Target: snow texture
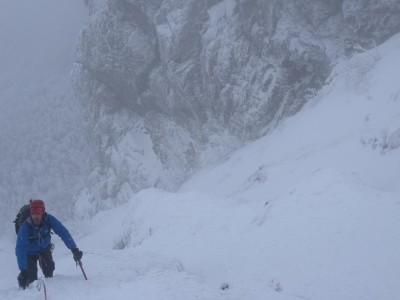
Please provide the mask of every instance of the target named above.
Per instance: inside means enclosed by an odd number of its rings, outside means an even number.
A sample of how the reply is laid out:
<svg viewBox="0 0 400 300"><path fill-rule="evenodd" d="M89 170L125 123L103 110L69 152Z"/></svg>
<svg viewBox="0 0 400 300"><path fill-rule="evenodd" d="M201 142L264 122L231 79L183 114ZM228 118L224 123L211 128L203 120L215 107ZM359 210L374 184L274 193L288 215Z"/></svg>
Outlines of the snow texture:
<svg viewBox="0 0 400 300"><path fill-rule="evenodd" d="M89 16L80 39L74 71L75 89L85 108L88 128L97 152L98 167L92 170L92 180L80 201L92 207L107 207L112 203L124 203L127 185L134 192L153 187L174 191L196 171L208 165L222 160L234 150L274 130L282 121L298 112L325 84L335 65L357 53L373 48L400 31L399 2L390 0L337 0L331 1L309 0L294 1L224 0L198 0L182 1L106 0L100 1L88 0ZM147 136L151 154L141 155L141 146L128 148L118 144L125 143L128 131L133 136ZM148 156L157 158L157 176L147 176L154 165L148 164ZM396 146L396 133L390 131L387 138L391 148ZM121 111L125 115L118 128L114 127L115 120L120 119ZM131 164L126 164L125 156L134 157ZM383 135L378 143L385 143Z"/></svg>
<svg viewBox="0 0 400 300"><path fill-rule="evenodd" d="M399 298L400 288L398 281L400 274L399 174L400 152L399 143L400 117L400 36L396 35L382 45L338 65L326 85L294 116L288 118L269 134L233 152L225 162L204 168L173 193L150 187L130 196L125 204L97 213L93 219L66 222L84 255L82 260L89 280L85 281L73 262L71 254L55 236L56 276L45 280L49 300L77 299L98 300L114 298L168 300L212 299L253 300L338 299L391 300ZM10 225L7 232L0 240L0 257L3 273L0 283L0 298L6 300L43 299L42 291L38 291L34 285L23 291L17 287L17 267L14 255L15 236ZM47 208L50 212L53 208L50 203Z"/></svg>

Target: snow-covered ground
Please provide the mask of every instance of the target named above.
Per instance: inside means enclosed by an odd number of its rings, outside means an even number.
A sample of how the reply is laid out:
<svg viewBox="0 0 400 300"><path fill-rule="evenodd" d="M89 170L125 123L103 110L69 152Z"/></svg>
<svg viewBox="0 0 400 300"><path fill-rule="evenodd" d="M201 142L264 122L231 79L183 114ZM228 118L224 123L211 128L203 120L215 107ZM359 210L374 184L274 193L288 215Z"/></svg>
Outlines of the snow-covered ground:
<svg viewBox="0 0 400 300"><path fill-rule="evenodd" d="M56 277L46 280L48 299L78 299L96 300L107 299L185 300L196 299L263 300L267 299L348 300L400 300L400 186L400 84L400 38L399 34L378 48L358 55L338 66L329 83L300 113L289 119L273 133L236 151L226 162L201 171L174 194L152 189L139 192L127 204L98 214L91 220L68 224L80 248L84 251L83 264L89 278L86 282L73 262L71 254L55 236ZM0 284L0 299L43 299L42 293L33 286L24 291L18 289L16 278L18 272L14 255L14 236L11 232L3 238L0 245L2 273Z"/></svg>

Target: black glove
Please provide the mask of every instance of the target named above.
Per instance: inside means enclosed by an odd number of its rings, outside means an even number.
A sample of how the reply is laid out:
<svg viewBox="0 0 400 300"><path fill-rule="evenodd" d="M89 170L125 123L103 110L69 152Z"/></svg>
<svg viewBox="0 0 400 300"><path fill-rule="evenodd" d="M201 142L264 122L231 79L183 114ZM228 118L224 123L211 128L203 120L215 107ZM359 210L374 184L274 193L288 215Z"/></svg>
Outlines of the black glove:
<svg viewBox="0 0 400 300"><path fill-rule="evenodd" d="M71 249L72 253L73 253L73 257L76 262L80 261L83 255L83 252L78 249L80 248L73 248L75 249Z"/></svg>
<svg viewBox="0 0 400 300"><path fill-rule="evenodd" d="M22 270L19 274L17 278L19 284L19 288L20 287L24 289L29 286L29 278L27 270Z"/></svg>

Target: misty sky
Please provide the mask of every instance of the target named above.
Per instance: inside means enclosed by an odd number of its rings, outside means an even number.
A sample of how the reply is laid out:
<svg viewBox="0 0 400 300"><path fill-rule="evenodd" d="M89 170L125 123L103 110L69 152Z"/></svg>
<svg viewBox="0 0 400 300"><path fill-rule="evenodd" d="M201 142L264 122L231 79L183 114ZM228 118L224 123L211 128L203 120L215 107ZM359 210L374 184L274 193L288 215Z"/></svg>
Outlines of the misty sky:
<svg viewBox="0 0 400 300"><path fill-rule="evenodd" d="M83 0L0 0L0 66L3 74L7 69L47 69L51 68L62 69L69 68L74 58L74 50L78 35L83 25L86 14L86 9L83 4Z"/></svg>
<svg viewBox="0 0 400 300"><path fill-rule="evenodd" d="M47 197L61 201L72 196L62 192L72 190L71 186L77 186L76 182L72 183L67 190L67 181L58 187L56 182L62 182L63 173L72 173L79 169L81 162L69 170L63 170L62 166L71 166L80 159L66 147L62 146L69 139L74 140L72 147L86 148L81 132L78 102L73 97L69 77L75 58L76 43L85 21L87 12L82 0L0 0L0 154L2 158L0 162L0 195L2 200L0 204L0 220L11 217L20 205L32 197ZM54 157L66 159L73 158L65 164L55 161ZM53 195L47 195L46 190Z"/></svg>

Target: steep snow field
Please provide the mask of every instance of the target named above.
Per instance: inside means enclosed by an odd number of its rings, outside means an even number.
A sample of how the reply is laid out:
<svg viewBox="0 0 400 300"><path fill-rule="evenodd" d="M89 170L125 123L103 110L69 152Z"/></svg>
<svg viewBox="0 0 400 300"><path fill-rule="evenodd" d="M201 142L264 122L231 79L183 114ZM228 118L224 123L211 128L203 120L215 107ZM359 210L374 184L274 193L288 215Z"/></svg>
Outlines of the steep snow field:
<svg viewBox="0 0 400 300"><path fill-rule="evenodd" d="M67 224L84 252L83 261L89 280L85 281L72 260L72 256L56 236L56 276L46 281L49 299L131 299L178 300L200 299L259 300L266 299L353 300L391 300L400 298L400 186L400 85L400 36L397 35L380 47L358 55L337 66L328 85L297 115L289 119L273 133L236 151L227 161L199 172L175 194L153 189L145 190L137 194L125 205L97 214L94 219ZM0 299L43 299L43 295L33 286L23 292L17 286L16 277L18 272L14 255L14 237L11 232L1 240L0 249L3 274L0 284Z"/></svg>

